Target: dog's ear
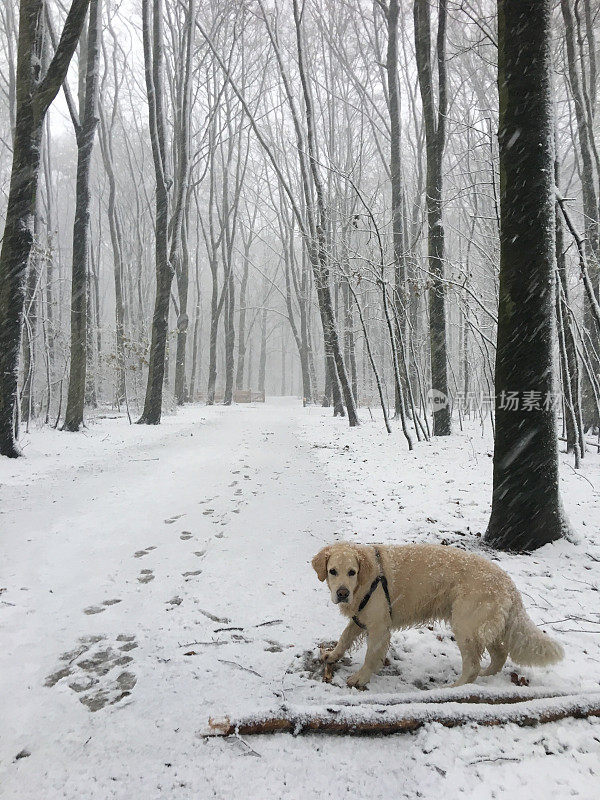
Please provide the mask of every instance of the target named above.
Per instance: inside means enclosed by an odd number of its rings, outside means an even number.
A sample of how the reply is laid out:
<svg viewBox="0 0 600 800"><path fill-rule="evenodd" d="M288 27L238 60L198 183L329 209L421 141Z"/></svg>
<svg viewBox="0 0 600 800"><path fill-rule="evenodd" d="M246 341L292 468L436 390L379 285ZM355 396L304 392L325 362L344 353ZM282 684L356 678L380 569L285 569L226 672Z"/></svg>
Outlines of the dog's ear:
<svg viewBox="0 0 600 800"><path fill-rule="evenodd" d="M326 546L319 551L313 558L311 563L313 568L316 572L318 578L321 582L325 580L327 575L327 563L331 550L331 546Z"/></svg>
<svg viewBox="0 0 600 800"><path fill-rule="evenodd" d="M372 560L370 558L367 549L359 545L360 546L356 546L356 554L359 562L358 577L360 583L364 582L369 576L372 570L373 566Z"/></svg>

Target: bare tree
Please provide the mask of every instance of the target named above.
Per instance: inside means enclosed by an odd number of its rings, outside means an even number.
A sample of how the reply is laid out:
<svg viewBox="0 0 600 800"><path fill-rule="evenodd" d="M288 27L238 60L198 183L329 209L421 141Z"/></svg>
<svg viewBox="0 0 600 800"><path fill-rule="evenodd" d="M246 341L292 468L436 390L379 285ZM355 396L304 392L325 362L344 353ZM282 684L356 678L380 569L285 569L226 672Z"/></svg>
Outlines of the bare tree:
<svg viewBox="0 0 600 800"><path fill-rule="evenodd" d="M438 89L437 111L435 107L431 49L430 0L414 0L415 49L418 75L423 109L427 158L426 198L427 204L429 272L431 284L429 291L430 349L432 388L448 396L445 288L444 279L444 230L442 217L443 207L442 195L443 187L443 159L446 131L447 97L446 58L445 54L447 5L446 0L438 0L438 23L436 43ZM434 435L449 435L451 431L450 407L447 403L434 412Z"/></svg>
<svg viewBox="0 0 600 800"><path fill-rule="evenodd" d="M500 146L501 206L500 298L495 379L496 401L496 429L494 453L492 510L485 538L489 544L504 550L531 550L564 536L566 524L559 493L557 440L556 433L554 355L556 336L554 304L555 268L554 134L552 93L551 54L552 3L548 0L499 0L499 58L498 79L500 102L499 142Z"/></svg>
<svg viewBox="0 0 600 800"><path fill-rule="evenodd" d="M85 87L80 96L80 105L78 114L72 100L68 101L76 136L78 155L77 162L76 205L73 232L72 279L71 288L71 335L69 388L63 430L74 432L79 431L83 424L85 396L88 330L88 299L90 232L89 220L91 199L90 184L91 163L98 118L97 104L98 100L101 10L101 0L90 0L89 21L87 37L82 38L82 60L85 53Z"/></svg>
<svg viewBox="0 0 600 800"><path fill-rule="evenodd" d="M24 303L27 266L33 239L32 226L35 208L40 160L43 125L47 111L63 83L84 23L89 0L73 0L65 22L59 43L45 73L40 70L45 27L44 20L45 3L41 0L22 0L20 8L16 80L16 110L12 170L3 241L0 253L0 454L16 458L21 453L16 441L17 406L17 376Z"/></svg>
<svg viewBox="0 0 600 800"><path fill-rule="evenodd" d="M170 294L173 272L169 259L169 234L168 230L169 216L169 188L171 180L167 175L164 99L163 50L164 45L162 0L152 0L152 9L149 0L142 0L144 58L146 86L149 112L149 124L156 186L155 191L155 248L156 292L146 394L143 411L138 424L159 424L161 420L163 383L165 375L165 360Z"/></svg>

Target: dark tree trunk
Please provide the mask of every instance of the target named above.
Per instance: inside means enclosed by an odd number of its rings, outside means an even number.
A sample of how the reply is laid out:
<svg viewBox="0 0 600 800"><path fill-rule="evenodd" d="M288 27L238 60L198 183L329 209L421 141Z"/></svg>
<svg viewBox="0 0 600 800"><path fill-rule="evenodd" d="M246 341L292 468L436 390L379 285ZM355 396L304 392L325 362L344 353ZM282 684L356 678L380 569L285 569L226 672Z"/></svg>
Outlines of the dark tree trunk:
<svg viewBox="0 0 600 800"><path fill-rule="evenodd" d="M75 218L73 230L71 305L70 369L66 410L63 430L77 432L83 425L85 399L88 333L88 270L90 242L90 206L91 198L90 185L91 163L97 124L98 75L100 43L101 0L91 0L90 5L85 74L85 94L81 105L79 121L76 125L77 157L76 196Z"/></svg>
<svg viewBox="0 0 600 800"><path fill-rule="evenodd" d="M499 138L501 188L500 289L495 379L496 411L492 511L485 539L490 545L503 550L532 550L561 537L567 528L559 493L558 453L555 409L554 345L556 338L554 305L555 255L554 152L551 64L551 27L552 3L548 0L499 0L499 60L498 81L500 101ZM507 400L509 393L517 393L517 409Z"/></svg>
<svg viewBox="0 0 600 800"><path fill-rule="evenodd" d="M401 132L399 87L398 78L398 30L399 0L390 0L387 14L388 34L388 42L386 62L390 124L390 168L391 190L392 231L394 262L394 298L396 322L395 332L396 336L396 352L402 352L402 344L405 327L406 309L406 263L404 235L402 183L401 166ZM395 384L395 415L399 418L404 411L401 406L407 391L400 392L400 384Z"/></svg>
<svg viewBox="0 0 600 800"><path fill-rule="evenodd" d="M432 389L448 398L446 325L445 310L444 257L444 231L442 215L443 158L447 109L445 52L446 0L439 0L439 9L437 39L438 101L437 114L434 106L433 83L431 60L430 0L415 0L414 9L415 31L415 48L425 127L427 160L426 189L428 229L428 255L431 286L429 290L430 348ZM434 435L449 435L451 431L450 404L433 411Z"/></svg>
<svg viewBox="0 0 600 800"><path fill-rule="evenodd" d="M21 0L20 9L17 73L16 117L13 144L13 158L4 232L0 254L0 454L12 457L21 455L16 439L17 407L17 380L28 261L33 240L32 228L35 209L43 125L46 113L64 80L84 23L89 0L73 0L58 47L45 74L40 74L45 26L43 22L44 0Z"/></svg>
<svg viewBox="0 0 600 800"><path fill-rule="evenodd" d="M113 259L113 273L115 293L115 322L116 326L115 351L116 371L115 394L115 403L118 409L125 400L126 389L125 380L125 351L124 347L125 327L125 311L123 285L123 266L121 230L116 205L116 182L114 171L112 148L112 132L107 126L102 109L100 115L100 141L104 164L108 179L109 191L107 211Z"/></svg>
<svg viewBox="0 0 600 800"><path fill-rule="evenodd" d="M162 64L163 60L162 0L153 0L153 13L150 15L150 0L142 0L145 73L149 110L149 119L156 184L155 266L156 270L156 292L151 339L148 376L144 408L138 424L159 424L161 418L163 385L165 377L165 364L170 296L173 272L168 253L168 231L169 201L166 173Z"/></svg>
<svg viewBox="0 0 600 800"><path fill-rule="evenodd" d="M188 0L188 4L182 50L177 58L181 65L182 77L178 83L179 91L176 100L177 110L175 115L176 143L175 149L176 159L175 205L171 228L171 246L170 261L176 273L179 298L179 314L177 322L177 342L175 364L175 400L178 405L183 405L186 401L186 364L187 336L189 321L187 308L189 285L188 212L190 199L189 182L190 165L189 160L191 112L191 78L195 36L195 26L196 10L195 0Z"/></svg>
<svg viewBox="0 0 600 800"><path fill-rule="evenodd" d="M112 62L112 70L114 86L113 108L109 124L105 111L103 94L104 78L102 83L99 107L99 140L102 157L108 181L109 190L107 208L107 212L113 260L113 276L115 292L115 369L116 373L115 386L115 404L118 410L125 401L126 393L125 348L125 313L124 286L123 237L117 208L116 183L114 162L113 129L118 103L119 79L119 67L117 61L117 38L110 19L108 19L108 28L113 39ZM108 72L108 62L105 68Z"/></svg>

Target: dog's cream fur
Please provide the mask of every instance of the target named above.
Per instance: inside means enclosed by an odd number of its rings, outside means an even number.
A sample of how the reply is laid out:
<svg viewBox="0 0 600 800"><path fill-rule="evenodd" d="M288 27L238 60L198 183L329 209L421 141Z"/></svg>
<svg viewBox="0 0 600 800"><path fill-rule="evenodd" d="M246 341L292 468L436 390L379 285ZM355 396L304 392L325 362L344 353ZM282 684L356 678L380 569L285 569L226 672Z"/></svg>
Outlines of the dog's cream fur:
<svg viewBox="0 0 600 800"><path fill-rule="evenodd" d="M364 665L346 680L349 686L364 687L383 664L389 647L391 631L443 620L450 624L462 657L462 675L453 685L458 686L475 681L478 675L493 675L500 671L509 655L516 663L524 665L547 665L561 660L564 654L562 646L537 628L524 609L520 594L510 577L496 565L477 555L453 547L425 544L400 546L378 546L392 604L392 620L383 589L380 583L359 616L369 638ZM364 631L352 621L361 601L379 572L374 546L340 542L323 548L311 561L320 581L327 580L332 600L350 620L334 649L326 652L322 658L328 663L336 663ZM492 660L485 670L481 671L480 662L486 648ZM342 595L348 590L347 602L340 601L337 591L341 588Z"/></svg>

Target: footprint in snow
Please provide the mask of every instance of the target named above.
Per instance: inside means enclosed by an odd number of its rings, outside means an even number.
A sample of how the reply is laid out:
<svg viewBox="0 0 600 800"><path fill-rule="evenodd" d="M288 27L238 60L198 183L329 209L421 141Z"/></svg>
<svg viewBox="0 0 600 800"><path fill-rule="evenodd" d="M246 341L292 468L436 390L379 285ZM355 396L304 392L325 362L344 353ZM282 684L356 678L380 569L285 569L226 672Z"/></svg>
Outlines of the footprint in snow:
<svg viewBox="0 0 600 800"><path fill-rule="evenodd" d="M138 577L138 582L144 584L148 583L153 580L154 580L155 576L153 570L149 569L145 569L141 571Z"/></svg>
<svg viewBox="0 0 600 800"><path fill-rule="evenodd" d="M107 607L120 603L122 599L116 598L103 600L101 605L91 606L87 607L82 611L87 615L93 615L101 613L105 611Z"/></svg>
<svg viewBox="0 0 600 800"><path fill-rule="evenodd" d="M183 531L180 535L180 539L184 541L186 541L192 538L192 533L188 531Z"/></svg>
<svg viewBox="0 0 600 800"><path fill-rule="evenodd" d="M53 673L47 676L44 686L53 687L62 681L68 685L70 689L78 695L81 703L87 706L90 711L97 711L109 704L114 704L131 694L137 680L133 672L121 669L133 662L133 657L124 654L138 647L134 635L119 634L112 644L108 644L105 636L86 636L79 639L75 648L62 654L59 659L62 665Z"/></svg>
<svg viewBox="0 0 600 800"><path fill-rule="evenodd" d="M164 520L165 524L172 524L185 515L183 514L178 514L180 515L175 515L169 518Z"/></svg>
<svg viewBox="0 0 600 800"><path fill-rule="evenodd" d="M134 553L134 557L136 558L140 558L144 556L149 554L152 551L156 549L156 546L149 546L144 549L140 550L139 550Z"/></svg>

